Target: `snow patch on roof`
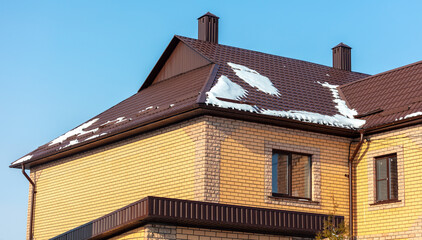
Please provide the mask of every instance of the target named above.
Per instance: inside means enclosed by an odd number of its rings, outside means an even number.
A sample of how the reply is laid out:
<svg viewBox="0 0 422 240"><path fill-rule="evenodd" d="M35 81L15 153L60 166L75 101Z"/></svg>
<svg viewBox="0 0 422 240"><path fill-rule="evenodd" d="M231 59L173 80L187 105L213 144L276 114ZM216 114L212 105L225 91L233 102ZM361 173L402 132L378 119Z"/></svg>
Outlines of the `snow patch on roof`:
<svg viewBox="0 0 422 240"><path fill-rule="evenodd" d="M360 126L360 122L357 125L357 121L364 121L365 120L351 119L346 117L342 115L337 114L333 116L324 115L322 114L304 111L294 111L296 110L283 111L264 109L259 113L266 115L274 116L292 119L307 122L344 128L357 128Z"/></svg>
<svg viewBox="0 0 422 240"><path fill-rule="evenodd" d="M207 98L205 103L208 105L210 104L214 106L218 106L224 108L229 108L246 111L254 112L256 111L255 107L250 105L225 101L217 98L223 98L233 100L239 100L247 95L247 91L237 84L231 81L226 76L222 75L217 81L217 82L210 90L207 94Z"/></svg>
<svg viewBox="0 0 422 240"><path fill-rule="evenodd" d="M416 113L409 114L404 117L404 119L405 119L418 116L422 115L422 112L414 112Z"/></svg>
<svg viewBox="0 0 422 240"><path fill-rule="evenodd" d="M84 141L88 141L95 138L108 134L106 133L103 133L99 134L93 135L85 139Z"/></svg>
<svg viewBox="0 0 422 240"><path fill-rule="evenodd" d="M336 103L336 107L342 115L353 119L355 115L357 115L358 114L356 110L354 109L350 109L347 105L345 101L340 98L338 91L338 85L332 85L326 82L325 83L317 82L324 87L329 88L334 98L334 100L332 100Z"/></svg>
<svg viewBox="0 0 422 240"><path fill-rule="evenodd" d="M403 117L401 117L397 119L394 120L397 121L409 118L418 116L422 115L422 112L414 112L416 113L412 113L407 115Z"/></svg>
<svg viewBox="0 0 422 240"><path fill-rule="evenodd" d="M29 160L32 158L32 155L28 155L26 156L25 156L13 162L12 165L15 164L21 163Z"/></svg>
<svg viewBox="0 0 422 240"><path fill-rule="evenodd" d="M76 139L74 140L72 140L69 142L70 143L65 146L62 148L67 148L68 147L79 143L80 142Z"/></svg>
<svg viewBox="0 0 422 240"><path fill-rule="evenodd" d="M101 124L101 126L104 126L112 123L117 124L121 122L128 120L124 118L126 117L119 117L116 119L111 121L107 121L106 123Z"/></svg>
<svg viewBox="0 0 422 240"><path fill-rule="evenodd" d="M262 91L266 93L272 95L279 96L281 95L277 88L275 88L273 84L270 80L270 79L265 76L263 76L256 71L248 68L248 67L242 65L231 63L226 63L230 66L237 76L243 80L251 86L257 88L258 91Z"/></svg>
<svg viewBox="0 0 422 240"><path fill-rule="evenodd" d="M345 101L340 98L338 90L338 85L333 85L326 82L322 83L318 81L318 83L322 86L327 88L331 91L333 98L333 102L336 103L336 107L341 115L336 114L336 115L332 116L337 118L337 120L341 121L343 125L347 125L353 128L359 128L363 125L365 124L366 120L359 119L355 119L354 116L358 114L356 110L354 109L350 109L347 105Z"/></svg>
<svg viewBox="0 0 422 240"><path fill-rule="evenodd" d="M76 135L78 136L93 132L95 132L99 129L97 128L87 131L83 130L89 127L93 124L99 120L99 118L97 118L85 123L74 129L64 134L50 142L49 146L53 145L57 143L61 143L70 137Z"/></svg>
<svg viewBox="0 0 422 240"><path fill-rule="evenodd" d="M154 108L152 107L154 106L150 106L144 109L139 111L138 113L143 113L141 112L147 111Z"/></svg>

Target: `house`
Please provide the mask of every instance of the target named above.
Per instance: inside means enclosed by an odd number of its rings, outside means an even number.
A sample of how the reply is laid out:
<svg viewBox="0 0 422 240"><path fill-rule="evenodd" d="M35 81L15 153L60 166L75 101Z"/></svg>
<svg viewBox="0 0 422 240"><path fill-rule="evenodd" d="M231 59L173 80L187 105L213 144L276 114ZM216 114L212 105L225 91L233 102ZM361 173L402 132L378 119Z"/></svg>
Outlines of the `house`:
<svg viewBox="0 0 422 240"><path fill-rule="evenodd" d="M351 48L342 43L333 48L333 67L218 44L218 18L209 12L198 19L198 40L175 35L138 92L132 96L12 163L9 167L20 168L30 183L27 236L31 239L185 239L197 240L256 239L309 239L322 229L324 219L333 214L336 225L345 220L356 239L422 239L422 204L419 200L422 194L421 160L422 136L422 61L372 76L351 71ZM30 177L23 170L30 169Z"/></svg>

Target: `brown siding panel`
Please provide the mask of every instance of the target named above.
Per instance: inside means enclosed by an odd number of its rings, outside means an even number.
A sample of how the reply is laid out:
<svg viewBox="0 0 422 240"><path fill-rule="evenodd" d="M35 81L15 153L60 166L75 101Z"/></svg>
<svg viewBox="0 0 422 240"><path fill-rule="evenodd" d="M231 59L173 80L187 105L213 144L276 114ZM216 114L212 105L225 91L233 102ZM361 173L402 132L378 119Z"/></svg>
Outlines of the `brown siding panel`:
<svg viewBox="0 0 422 240"><path fill-rule="evenodd" d="M209 228L213 228L235 230L251 232L262 232L283 235L310 237L314 236L318 231L322 230L323 223L328 217L327 215L259 208L193 201L155 197L148 197L104 216L53 238L55 240L66 240L103 239L142 225L151 222L165 223L179 225ZM334 220L336 224L340 224L345 218L341 216L335 216Z"/></svg>
<svg viewBox="0 0 422 240"><path fill-rule="evenodd" d="M191 49L180 41L154 80L152 84L159 82L177 75L206 65L210 63L209 61Z"/></svg>

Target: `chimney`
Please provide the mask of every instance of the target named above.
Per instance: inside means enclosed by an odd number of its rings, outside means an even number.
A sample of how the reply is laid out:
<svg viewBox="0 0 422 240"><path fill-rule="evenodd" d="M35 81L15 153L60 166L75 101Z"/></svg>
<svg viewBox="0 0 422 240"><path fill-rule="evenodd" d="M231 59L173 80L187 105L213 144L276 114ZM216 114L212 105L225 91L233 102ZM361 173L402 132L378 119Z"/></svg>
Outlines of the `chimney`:
<svg viewBox="0 0 422 240"><path fill-rule="evenodd" d="M332 48L333 54L333 68L349 71L351 71L351 47L341 42L341 43Z"/></svg>
<svg viewBox="0 0 422 240"><path fill-rule="evenodd" d="M213 14L209 12L198 18L198 39L218 44L218 21L219 17L218 17Z"/></svg>

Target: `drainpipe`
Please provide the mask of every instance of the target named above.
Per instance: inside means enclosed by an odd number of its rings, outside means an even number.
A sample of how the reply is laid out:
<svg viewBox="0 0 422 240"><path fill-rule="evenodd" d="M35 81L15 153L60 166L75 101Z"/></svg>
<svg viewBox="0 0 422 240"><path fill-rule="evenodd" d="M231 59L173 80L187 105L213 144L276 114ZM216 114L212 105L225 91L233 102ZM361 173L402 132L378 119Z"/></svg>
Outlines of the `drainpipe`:
<svg viewBox="0 0 422 240"><path fill-rule="evenodd" d="M33 226L34 208L35 195L36 191L35 188L35 184L31 178L29 177L25 171L25 168L23 163L22 165L22 172L23 174L27 179L32 186L32 195L31 200L30 215L29 232L29 240L33 240Z"/></svg>
<svg viewBox="0 0 422 240"><path fill-rule="evenodd" d="M363 142L364 142L364 130L360 130L360 139L351 157L350 156L350 147L353 141L350 142L349 149L349 157L348 161L349 167L349 220L350 234L352 240L353 238L353 196L352 185L353 181L352 176L352 171L353 161L361 147Z"/></svg>

